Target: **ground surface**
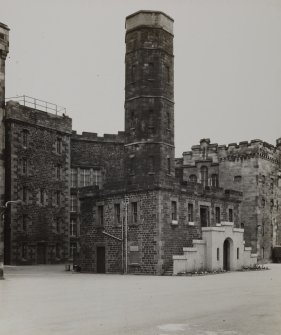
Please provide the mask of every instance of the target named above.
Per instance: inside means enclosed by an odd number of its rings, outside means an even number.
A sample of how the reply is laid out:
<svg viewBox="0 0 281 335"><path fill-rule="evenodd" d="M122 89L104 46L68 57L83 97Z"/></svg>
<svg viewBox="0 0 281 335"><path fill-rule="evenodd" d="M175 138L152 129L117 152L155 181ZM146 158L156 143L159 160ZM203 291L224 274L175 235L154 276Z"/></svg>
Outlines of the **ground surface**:
<svg viewBox="0 0 281 335"><path fill-rule="evenodd" d="M5 280L0 281L0 335L47 335L51 334L64 335L104 335L127 334L138 335L241 335L264 335L281 335L281 265L271 263L269 271L249 272L236 272L198 277L170 277L81 274L65 272L63 266L11 267L6 268Z"/></svg>

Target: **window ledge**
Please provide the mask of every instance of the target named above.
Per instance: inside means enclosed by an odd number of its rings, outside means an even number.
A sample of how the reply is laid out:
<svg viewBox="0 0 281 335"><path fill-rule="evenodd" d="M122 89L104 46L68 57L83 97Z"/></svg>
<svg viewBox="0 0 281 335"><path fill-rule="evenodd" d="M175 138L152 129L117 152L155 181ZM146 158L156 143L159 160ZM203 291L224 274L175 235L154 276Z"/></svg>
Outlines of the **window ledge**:
<svg viewBox="0 0 281 335"><path fill-rule="evenodd" d="M178 220L172 220L171 223L172 226L177 226L178 224Z"/></svg>
<svg viewBox="0 0 281 335"><path fill-rule="evenodd" d="M141 266L140 263L131 263L127 265L130 265L128 266L136 267L140 267Z"/></svg>

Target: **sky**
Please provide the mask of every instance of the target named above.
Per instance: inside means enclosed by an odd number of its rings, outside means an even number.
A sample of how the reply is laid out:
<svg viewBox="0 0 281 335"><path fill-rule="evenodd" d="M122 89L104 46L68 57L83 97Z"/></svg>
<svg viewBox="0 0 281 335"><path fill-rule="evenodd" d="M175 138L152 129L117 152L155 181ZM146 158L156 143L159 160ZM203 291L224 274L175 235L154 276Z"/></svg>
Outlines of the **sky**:
<svg viewBox="0 0 281 335"><path fill-rule="evenodd" d="M0 0L0 22L7 24L10 29L10 50L6 64L6 98L24 94L66 107L67 113L73 120L73 128L80 133L84 131L95 132L101 136L105 133L116 133L124 128L125 36L125 17L141 9L162 11L174 18L175 90L175 141L177 157L198 143L201 138L210 138L213 143L226 144L259 138L273 144L281 135L281 0L101 0Z"/></svg>

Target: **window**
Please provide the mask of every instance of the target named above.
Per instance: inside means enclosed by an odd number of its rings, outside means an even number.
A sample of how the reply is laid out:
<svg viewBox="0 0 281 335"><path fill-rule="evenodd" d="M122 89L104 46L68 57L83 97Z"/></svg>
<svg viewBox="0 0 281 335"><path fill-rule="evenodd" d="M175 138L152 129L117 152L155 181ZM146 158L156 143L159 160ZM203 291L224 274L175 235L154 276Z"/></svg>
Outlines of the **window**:
<svg viewBox="0 0 281 335"><path fill-rule="evenodd" d="M121 223L120 206L119 202L118 204L114 204L114 220L116 225L120 225Z"/></svg>
<svg viewBox="0 0 281 335"><path fill-rule="evenodd" d="M23 244L22 242L21 249L22 258L25 259L27 258L27 243L24 242Z"/></svg>
<svg viewBox="0 0 281 335"><path fill-rule="evenodd" d="M138 220L138 213L137 202L132 202L131 205L131 214L132 224L137 224Z"/></svg>
<svg viewBox="0 0 281 335"><path fill-rule="evenodd" d="M229 222L233 222L233 208L232 210L230 207L228 215L229 213L228 217L229 215Z"/></svg>
<svg viewBox="0 0 281 335"><path fill-rule="evenodd" d="M59 233L61 230L61 218L56 218L55 223L55 228L57 233Z"/></svg>
<svg viewBox="0 0 281 335"><path fill-rule="evenodd" d="M262 247L262 259L266 258L265 257L265 249L266 248Z"/></svg>
<svg viewBox="0 0 281 335"><path fill-rule="evenodd" d="M71 195L70 200L70 211L73 212L77 212L77 195Z"/></svg>
<svg viewBox="0 0 281 335"><path fill-rule="evenodd" d="M169 156L167 159L167 168L168 174L171 174L171 160Z"/></svg>
<svg viewBox="0 0 281 335"><path fill-rule="evenodd" d="M242 179L243 178L239 175L235 176L234 177L234 182L236 183L240 183Z"/></svg>
<svg viewBox="0 0 281 335"><path fill-rule="evenodd" d="M61 192L60 191L56 191L56 205L59 206L60 206L61 202Z"/></svg>
<svg viewBox="0 0 281 335"><path fill-rule="evenodd" d="M59 164L55 166L55 169L56 179L59 180L61 179L61 165Z"/></svg>
<svg viewBox="0 0 281 335"><path fill-rule="evenodd" d="M239 259L239 248L237 248L237 259Z"/></svg>
<svg viewBox="0 0 281 335"><path fill-rule="evenodd" d="M265 225L266 224L262 223L262 236L266 235L265 234Z"/></svg>
<svg viewBox="0 0 281 335"><path fill-rule="evenodd" d="M61 249L59 243L57 243L56 246L56 258L60 258L61 254Z"/></svg>
<svg viewBox="0 0 281 335"><path fill-rule="evenodd" d="M57 138L56 143L56 152L59 154L63 153L62 152L62 138Z"/></svg>
<svg viewBox="0 0 281 335"><path fill-rule="evenodd" d="M27 173L27 160L28 159L24 158L22 160L22 174L26 175Z"/></svg>
<svg viewBox="0 0 281 335"><path fill-rule="evenodd" d="M135 111L133 110L131 110L130 126L130 128L134 128L135 126Z"/></svg>
<svg viewBox="0 0 281 335"><path fill-rule="evenodd" d="M215 219L216 223L220 223L221 219L220 221L220 207L215 207Z"/></svg>
<svg viewBox="0 0 281 335"><path fill-rule="evenodd" d="M194 222L194 216L193 211L194 213L194 208L192 203L188 203L188 222Z"/></svg>
<svg viewBox="0 0 281 335"><path fill-rule="evenodd" d="M75 237L77 236L77 221L73 219L71 219L70 222L70 236Z"/></svg>
<svg viewBox="0 0 281 335"><path fill-rule="evenodd" d="M132 65L131 72L131 80L132 82L136 81L136 65Z"/></svg>
<svg viewBox="0 0 281 335"><path fill-rule="evenodd" d="M99 207L98 205L98 225L104 225L104 206L100 205Z"/></svg>
<svg viewBox="0 0 281 335"><path fill-rule="evenodd" d="M212 174L211 177L211 186L213 187L217 187L215 188L219 187L218 176L217 174Z"/></svg>
<svg viewBox="0 0 281 335"><path fill-rule="evenodd" d="M189 177L189 181L193 183L197 183L197 176L193 174L194 175L190 175Z"/></svg>
<svg viewBox="0 0 281 335"><path fill-rule="evenodd" d="M154 63L149 63L148 66L148 72L149 78L153 78L154 70Z"/></svg>
<svg viewBox="0 0 281 335"><path fill-rule="evenodd" d="M72 258L76 256L77 250L77 243L73 242L71 242L70 245L70 257Z"/></svg>
<svg viewBox="0 0 281 335"><path fill-rule="evenodd" d="M40 204L44 205L45 201L45 193L44 189L41 188L40 191Z"/></svg>
<svg viewBox="0 0 281 335"><path fill-rule="evenodd" d="M90 169L81 169L80 172L80 187L89 186L90 184Z"/></svg>
<svg viewBox="0 0 281 335"><path fill-rule="evenodd" d="M272 198L270 201L271 211L273 209L274 205L274 200Z"/></svg>
<svg viewBox="0 0 281 335"><path fill-rule="evenodd" d="M23 231L27 231L27 216L28 215L24 214L22 216L22 229Z"/></svg>
<svg viewBox="0 0 281 335"><path fill-rule="evenodd" d="M154 171L154 158L153 156L149 156L148 161L148 172L153 173Z"/></svg>
<svg viewBox="0 0 281 335"><path fill-rule="evenodd" d="M135 162L135 156L131 156L129 162L129 171L130 175L133 175L134 174Z"/></svg>
<svg viewBox="0 0 281 335"><path fill-rule="evenodd" d="M92 179L92 184L95 185L99 186L99 188L102 188L102 171L100 170L93 170Z"/></svg>
<svg viewBox="0 0 281 335"><path fill-rule="evenodd" d="M241 228L244 229L244 223L241 223Z"/></svg>
<svg viewBox="0 0 281 335"><path fill-rule="evenodd" d="M77 187L77 169L73 168L71 170L71 187Z"/></svg>
<svg viewBox="0 0 281 335"><path fill-rule="evenodd" d="M167 83L170 83L170 67L166 65L165 66L165 79Z"/></svg>
<svg viewBox="0 0 281 335"><path fill-rule="evenodd" d="M26 186L23 186L22 191L22 201L26 203L28 200L28 190Z"/></svg>
<svg viewBox="0 0 281 335"><path fill-rule="evenodd" d="M177 203L176 201L172 201L171 204L171 212L172 220L177 220Z"/></svg>
<svg viewBox="0 0 281 335"><path fill-rule="evenodd" d="M219 251L220 251L218 247L217 250L217 261L219 261L220 255Z"/></svg>
<svg viewBox="0 0 281 335"><path fill-rule="evenodd" d="M261 205L264 209L266 201L265 200L263 197L261 200Z"/></svg>
<svg viewBox="0 0 281 335"><path fill-rule="evenodd" d="M271 178L270 188L272 193L273 193L274 189L274 180L275 179Z"/></svg>
<svg viewBox="0 0 281 335"><path fill-rule="evenodd" d="M264 185L266 179L264 175L262 175L261 180Z"/></svg>
<svg viewBox="0 0 281 335"><path fill-rule="evenodd" d="M206 166L202 166L200 170L201 176L201 183L204 185L202 186L207 186L208 184L208 168Z"/></svg>
<svg viewBox="0 0 281 335"><path fill-rule="evenodd" d="M22 132L22 143L23 147L27 147L28 145L28 130L24 129Z"/></svg>
<svg viewBox="0 0 281 335"><path fill-rule="evenodd" d="M205 160L206 160L208 155L206 154L208 154L207 149L208 148L204 147L202 149L202 159Z"/></svg>
<svg viewBox="0 0 281 335"><path fill-rule="evenodd" d="M166 114L167 124L167 129L170 130L171 126L171 121L170 114L167 110Z"/></svg>

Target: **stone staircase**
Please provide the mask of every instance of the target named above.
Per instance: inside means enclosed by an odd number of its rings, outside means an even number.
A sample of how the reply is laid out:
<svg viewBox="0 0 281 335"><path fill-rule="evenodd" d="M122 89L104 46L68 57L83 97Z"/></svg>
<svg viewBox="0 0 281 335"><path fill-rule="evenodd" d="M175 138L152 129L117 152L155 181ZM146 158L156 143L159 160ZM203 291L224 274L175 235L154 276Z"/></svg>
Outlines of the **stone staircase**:
<svg viewBox="0 0 281 335"><path fill-rule="evenodd" d="M173 264L172 264L164 271L163 276L172 276L173 274Z"/></svg>

